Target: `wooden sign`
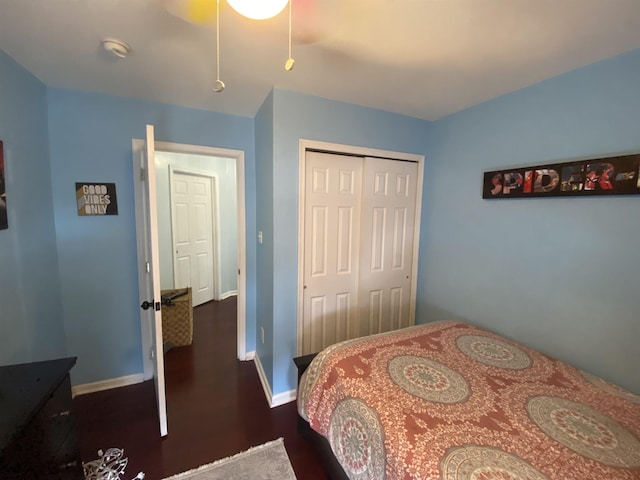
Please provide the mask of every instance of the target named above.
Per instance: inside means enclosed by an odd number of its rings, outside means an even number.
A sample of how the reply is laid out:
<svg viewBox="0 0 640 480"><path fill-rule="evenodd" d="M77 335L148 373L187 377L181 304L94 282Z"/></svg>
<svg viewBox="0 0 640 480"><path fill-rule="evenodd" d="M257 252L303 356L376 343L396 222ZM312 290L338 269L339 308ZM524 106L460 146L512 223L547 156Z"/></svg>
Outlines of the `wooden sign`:
<svg viewBox="0 0 640 480"><path fill-rule="evenodd" d="M79 216L114 215L118 214L117 200L115 183L102 183L94 182L90 183L76 183L76 188L77 210Z"/></svg>

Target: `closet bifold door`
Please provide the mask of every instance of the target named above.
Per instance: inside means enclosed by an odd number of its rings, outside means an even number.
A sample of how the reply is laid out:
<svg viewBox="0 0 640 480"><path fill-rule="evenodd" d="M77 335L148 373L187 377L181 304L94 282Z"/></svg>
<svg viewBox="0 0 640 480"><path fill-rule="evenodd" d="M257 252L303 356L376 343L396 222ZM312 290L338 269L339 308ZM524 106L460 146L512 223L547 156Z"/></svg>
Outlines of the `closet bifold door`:
<svg viewBox="0 0 640 480"><path fill-rule="evenodd" d="M305 161L304 264L302 354L315 353L336 342L409 326L412 322L411 301L411 283L417 188L418 164L414 162L306 151Z"/></svg>
<svg viewBox="0 0 640 480"><path fill-rule="evenodd" d="M358 336L359 328L357 321L358 275L360 232L360 215L362 203L363 158L357 157L307 151L305 161L304 280L303 301L303 354L316 352L333 343Z"/></svg>

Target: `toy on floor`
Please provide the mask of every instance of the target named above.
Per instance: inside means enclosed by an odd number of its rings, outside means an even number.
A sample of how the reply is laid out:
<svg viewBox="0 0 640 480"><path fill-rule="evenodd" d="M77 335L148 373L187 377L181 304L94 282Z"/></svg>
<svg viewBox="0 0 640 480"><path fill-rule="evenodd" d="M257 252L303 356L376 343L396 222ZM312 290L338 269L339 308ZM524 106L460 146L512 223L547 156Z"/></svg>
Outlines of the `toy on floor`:
<svg viewBox="0 0 640 480"><path fill-rule="evenodd" d="M99 459L83 463L83 471L86 480L121 480L121 475L123 475L128 462L128 458L123 458L125 452L121 449L115 448L110 448L104 454L102 450L98 450ZM140 472L131 480L142 480L145 476L144 472Z"/></svg>

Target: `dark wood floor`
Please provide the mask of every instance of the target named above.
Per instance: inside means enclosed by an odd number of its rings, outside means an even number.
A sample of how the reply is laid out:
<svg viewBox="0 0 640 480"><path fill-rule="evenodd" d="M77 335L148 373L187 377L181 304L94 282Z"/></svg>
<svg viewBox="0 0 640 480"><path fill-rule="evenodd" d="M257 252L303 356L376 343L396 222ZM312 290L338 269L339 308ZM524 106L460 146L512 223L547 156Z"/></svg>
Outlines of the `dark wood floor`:
<svg viewBox="0 0 640 480"><path fill-rule="evenodd" d="M307 441L296 433L296 409L295 402L271 409L268 405L253 361L241 362L236 359L236 305L235 296L220 302L210 302L194 309L194 340L192 346L174 348L165 355L166 385L169 435L161 440L159 433L153 381L130 386L79 396L74 399L74 407L79 426L79 436L83 461L97 459L97 450L113 447L123 448L129 462L123 480L131 479L140 471L146 472L146 480L157 480L228 456L279 437L284 437L286 447L298 480L326 479L327 475Z"/></svg>

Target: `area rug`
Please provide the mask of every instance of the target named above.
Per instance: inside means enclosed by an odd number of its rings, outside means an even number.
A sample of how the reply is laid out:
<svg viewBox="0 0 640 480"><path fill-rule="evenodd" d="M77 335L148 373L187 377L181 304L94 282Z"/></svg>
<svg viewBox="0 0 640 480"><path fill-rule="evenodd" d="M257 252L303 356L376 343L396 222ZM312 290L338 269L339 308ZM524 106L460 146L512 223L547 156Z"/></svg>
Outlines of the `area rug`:
<svg viewBox="0 0 640 480"><path fill-rule="evenodd" d="M169 477L163 480L181 480L185 479L198 480L228 480L232 479L245 480L296 480L295 475L284 446L283 439L279 439L254 447L248 450L201 467Z"/></svg>

